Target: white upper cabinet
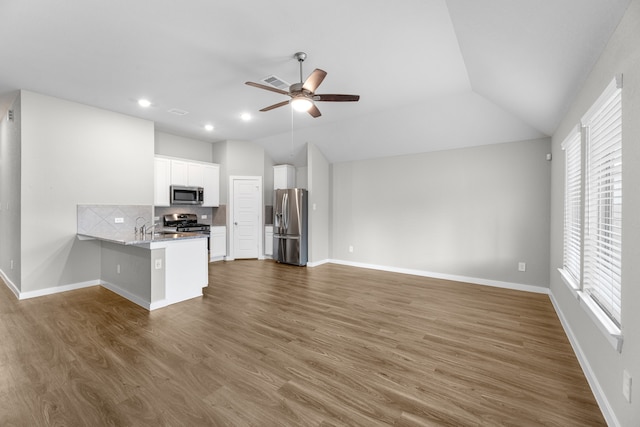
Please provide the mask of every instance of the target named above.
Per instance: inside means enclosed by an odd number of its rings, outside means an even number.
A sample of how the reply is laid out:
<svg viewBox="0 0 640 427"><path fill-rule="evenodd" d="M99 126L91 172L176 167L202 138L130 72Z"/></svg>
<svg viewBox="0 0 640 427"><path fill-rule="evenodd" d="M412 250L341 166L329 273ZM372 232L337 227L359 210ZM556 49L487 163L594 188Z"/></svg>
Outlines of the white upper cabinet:
<svg viewBox="0 0 640 427"><path fill-rule="evenodd" d="M274 166L274 189L286 189L295 188L295 176L296 172L294 166L284 164L286 165L278 165Z"/></svg>
<svg viewBox="0 0 640 427"><path fill-rule="evenodd" d="M220 185L220 168L218 164L203 164L204 198L203 206L211 207L215 207L219 206L219 197L220 193L219 189Z"/></svg>
<svg viewBox="0 0 640 427"><path fill-rule="evenodd" d="M188 176L188 161L177 160L171 159L171 185L178 185L187 186L189 185Z"/></svg>
<svg viewBox="0 0 640 427"><path fill-rule="evenodd" d="M188 186L205 187L205 180L203 171L204 167L201 163L187 163L187 178Z"/></svg>
<svg viewBox="0 0 640 427"><path fill-rule="evenodd" d="M204 200L203 207L215 207L219 206L220 181L219 172L219 165L214 163L201 162L163 157L155 157L154 202L155 206L170 206L170 185L176 185L202 187L204 188Z"/></svg>
<svg viewBox="0 0 640 427"><path fill-rule="evenodd" d="M170 206L170 190L169 190L171 182L171 162L169 159L156 157L154 160L154 172L155 176L154 183L154 206Z"/></svg>

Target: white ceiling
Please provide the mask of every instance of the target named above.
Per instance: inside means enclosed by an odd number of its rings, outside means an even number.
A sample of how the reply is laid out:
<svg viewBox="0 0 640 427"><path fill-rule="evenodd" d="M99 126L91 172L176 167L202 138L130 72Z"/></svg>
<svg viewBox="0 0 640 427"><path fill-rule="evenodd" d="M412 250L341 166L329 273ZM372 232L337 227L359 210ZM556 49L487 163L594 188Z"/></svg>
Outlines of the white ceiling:
<svg viewBox="0 0 640 427"><path fill-rule="evenodd" d="M608 41L630 0L401 0L326 0L318 3L305 0L187 0L101 0L0 0L0 109L17 89L25 89L155 121L158 130L206 141L247 140L263 145L276 162L291 161L307 141L316 144L331 162L386 156L537 138L552 134L566 109ZM315 119L304 113L292 113L287 106L261 114L259 108L287 99L281 95L246 86L244 81L256 81L273 74L291 83L299 80L298 64L292 55L299 50L309 54L303 68L305 77L316 67L329 73L317 92L359 94L362 99L356 103L317 103L323 115ZM144 96L154 103L148 110L141 109L135 101ZM239 117L242 112L252 112L253 120L244 123ZM190 112L182 117L167 112L173 108ZM216 125L211 134L202 128L207 122Z"/></svg>

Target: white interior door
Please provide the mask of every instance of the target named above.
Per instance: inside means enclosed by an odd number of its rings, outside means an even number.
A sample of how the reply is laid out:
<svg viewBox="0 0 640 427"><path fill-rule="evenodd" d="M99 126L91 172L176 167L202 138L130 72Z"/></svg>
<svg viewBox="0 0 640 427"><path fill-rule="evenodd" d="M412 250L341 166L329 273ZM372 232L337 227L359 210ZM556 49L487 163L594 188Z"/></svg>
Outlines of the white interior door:
<svg viewBox="0 0 640 427"><path fill-rule="evenodd" d="M261 204L262 200L261 193L261 180L258 178L235 178L233 181L233 211L232 216L233 238L233 257L237 259L252 258L258 258L260 253L261 221Z"/></svg>

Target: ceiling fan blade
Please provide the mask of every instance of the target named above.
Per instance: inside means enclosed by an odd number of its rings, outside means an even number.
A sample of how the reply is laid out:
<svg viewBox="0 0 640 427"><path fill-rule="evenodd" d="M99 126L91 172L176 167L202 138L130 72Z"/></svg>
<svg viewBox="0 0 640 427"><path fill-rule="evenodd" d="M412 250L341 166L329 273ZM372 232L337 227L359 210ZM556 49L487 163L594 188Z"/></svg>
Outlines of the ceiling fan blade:
<svg viewBox="0 0 640 427"><path fill-rule="evenodd" d="M312 117L316 118L320 116L321 116L321 114L318 108L314 104L308 111L308 112Z"/></svg>
<svg viewBox="0 0 640 427"><path fill-rule="evenodd" d="M349 102L358 101L361 97L358 95L332 94L317 94L313 96L313 101L320 101L343 102Z"/></svg>
<svg viewBox="0 0 640 427"><path fill-rule="evenodd" d="M289 95L289 93L280 89L279 89L261 84L252 82L245 82L245 84L251 86L262 89L266 90L285 95Z"/></svg>
<svg viewBox="0 0 640 427"><path fill-rule="evenodd" d="M319 69L315 69L309 76L306 80L303 85L303 89L313 93L322 82L327 74L324 70Z"/></svg>
<svg viewBox="0 0 640 427"><path fill-rule="evenodd" d="M271 105L260 110L258 111L264 112L269 111L276 108L284 106L289 104L290 101L288 100L284 101L282 101L282 102Z"/></svg>

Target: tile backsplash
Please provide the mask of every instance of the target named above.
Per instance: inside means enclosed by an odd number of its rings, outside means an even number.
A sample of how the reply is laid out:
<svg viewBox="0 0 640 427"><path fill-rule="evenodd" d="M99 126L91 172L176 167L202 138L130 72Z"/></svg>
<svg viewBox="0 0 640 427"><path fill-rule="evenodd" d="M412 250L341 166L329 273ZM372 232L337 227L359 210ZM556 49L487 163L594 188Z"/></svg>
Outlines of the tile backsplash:
<svg viewBox="0 0 640 427"><path fill-rule="evenodd" d="M77 205L77 232L80 234L101 234L126 231L133 232L135 228L145 224L149 228L153 223L153 210L152 206L146 205ZM121 220L123 222L116 222L116 219Z"/></svg>

